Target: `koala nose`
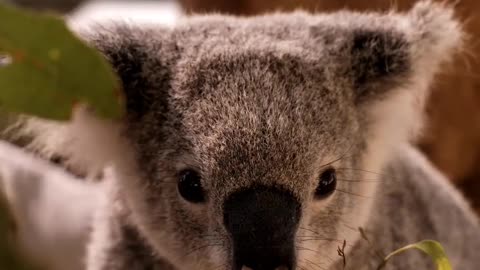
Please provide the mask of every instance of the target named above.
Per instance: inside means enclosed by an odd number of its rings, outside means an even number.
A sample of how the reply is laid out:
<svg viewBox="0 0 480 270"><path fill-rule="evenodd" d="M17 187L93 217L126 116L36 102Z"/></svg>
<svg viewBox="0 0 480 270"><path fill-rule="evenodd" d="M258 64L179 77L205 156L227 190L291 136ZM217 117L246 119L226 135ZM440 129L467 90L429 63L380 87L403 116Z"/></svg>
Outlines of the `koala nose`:
<svg viewBox="0 0 480 270"><path fill-rule="evenodd" d="M229 196L224 203L224 225L231 237L233 252L234 269L239 270L249 269L256 270L293 270L295 267L295 255L294 240L301 214L301 206L297 199L290 192L276 188L261 186L258 186L237 192Z"/></svg>

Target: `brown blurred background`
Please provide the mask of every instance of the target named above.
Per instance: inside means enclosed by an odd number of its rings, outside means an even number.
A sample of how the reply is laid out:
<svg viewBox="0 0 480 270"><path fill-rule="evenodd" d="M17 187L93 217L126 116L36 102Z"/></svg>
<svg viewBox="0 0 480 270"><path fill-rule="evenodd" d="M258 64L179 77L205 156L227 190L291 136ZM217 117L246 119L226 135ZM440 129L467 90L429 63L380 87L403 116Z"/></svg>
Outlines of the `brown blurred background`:
<svg viewBox="0 0 480 270"><path fill-rule="evenodd" d="M466 31L470 34L470 38L467 42L464 54L458 56L451 67L438 77L433 87L432 95L428 105L427 112L428 117L426 133L417 144L441 170L460 187L480 213L480 74L480 67L477 62L480 55L480 44L478 40L480 32L480 0L437 0L454 4L458 15L465 24ZM240 15L252 15L279 10L290 10L301 8L313 11L332 11L345 8L363 11L372 10L385 10L393 7L404 10L412 6L415 0L270 0L179 0L180 4L188 13L219 12ZM38 8L42 7L55 8L64 11L71 9L82 0L16 0L17 3Z"/></svg>

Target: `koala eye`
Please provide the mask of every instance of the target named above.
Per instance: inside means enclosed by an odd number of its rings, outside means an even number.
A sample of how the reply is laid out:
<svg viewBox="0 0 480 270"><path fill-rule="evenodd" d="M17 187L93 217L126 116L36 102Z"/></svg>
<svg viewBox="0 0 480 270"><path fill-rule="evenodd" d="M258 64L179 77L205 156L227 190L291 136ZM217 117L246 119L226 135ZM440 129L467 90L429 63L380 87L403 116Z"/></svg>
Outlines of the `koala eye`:
<svg viewBox="0 0 480 270"><path fill-rule="evenodd" d="M327 197L333 193L335 191L336 187L337 178L336 177L336 173L335 169L331 168L330 168L326 170L320 175L319 182L319 183L315 191L315 198L318 199L322 199Z"/></svg>
<svg viewBox="0 0 480 270"><path fill-rule="evenodd" d="M205 195L204 190L201 184L201 177L196 171L192 170L185 170L180 173L180 178L178 184L178 190L181 196L186 200L192 203L200 203L205 201Z"/></svg>

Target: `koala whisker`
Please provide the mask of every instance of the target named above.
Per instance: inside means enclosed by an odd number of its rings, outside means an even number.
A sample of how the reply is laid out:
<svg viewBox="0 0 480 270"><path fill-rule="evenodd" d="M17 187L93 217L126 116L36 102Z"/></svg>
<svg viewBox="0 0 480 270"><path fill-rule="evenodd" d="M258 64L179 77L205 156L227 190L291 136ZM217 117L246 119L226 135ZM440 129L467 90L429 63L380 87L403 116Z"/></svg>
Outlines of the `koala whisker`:
<svg viewBox="0 0 480 270"><path fill-rule="evenodd" d="M299 265L296 267L300 270L308 270L308 269L300 265Z"/></svg>
<svg viewBox="0 0 480 270"><path fill-rule="evenodd" d="M384 180L380 180L364 179L366 180L362 179L361 180L345 179L341 179L337 178L337 181L348 182L354 182L352 183L359 182L380 182Z"/></svg>
<svg viewBox="0 0 480 270"><path fill-rule="evenodd" d="M345 241L343 240L334 239L322 238L317 238L311 237L313 238L301 239L298 241L304 243L302 242L315 241L322 241L335 242L342 243ZM348 245L351 246L353 245Z"/></svg>
<svg viewBox="0 0 480 270"><path fill-rule="evenodd" d="M309 270L311 269L307 268L306 264L305 266L299 265L296 267L300 270Z"/></svg>
<svg viewBox="0 0 480 270"><path fill-rule="evenodd" d="M347 223L345 222L340 220L340 223L345 227L353 231L358 232L358 229L351 226Z"/></svg>
<svg viewBox="0 0 480 270"><path fill-rule="evenodd" d="M327 269L323 266L322 266L319 264L307 259L302 260L307 263L305 264L312 265L315 267L319 269L325 270Z"/></svg>
<svg viewBox="0 0 480 270"><path fill-rule="evenodd" d="M299 251L308 251L316 253L317 254L321 252L319 250L315 250L301 246L295 245L295 248ZM333 262L336 261L329 256L325 254L325 258L329 260L331 262ZM342 242L343 244L343 241Z"/></svg>
<svg viewBox="0 0 480 270"><path fill-rule="evenodd" d="M186 257L194 253L207 248L212 247L222 247L224 246L220 243L211 243L209 244L203 245L195 248L191 250L186 253L185 254Z"/></svg>
<svg viewBox="0 0 480 270"><path fill-rule="evenodd" d="M308 248L301 246L295 245L295 248L300 251L300 250L303 251L308 251L317 253L320 252L309 248Z"/></svg>
<svg viewBox="0 0 480 270"><path fill-rule="evenodd" d="M371 197L367 196L359 194L358 194L351 192L338 189L334 189L337 191L344 194L349 195L356 196L361 198L370 199L374 199Z"/></svg>
<svg viewBox="0 0 480 270"><path fill-rule="evenodd" d="M318 232L308 228L300 227L298 228L302 230L308 231L316 235L317 236L296 236L299 237L313 237L320 236L322 235ZM345 222L341 220L339 220L342 225L353 231L358 232L358 229L355 228L349 225ZM340 241L340 239L336 239L339 241Z"/></svg>
<svg viewBox="0 0 480 270"><path fill-rule="evenodd" d="M396 180L394 176L392 175L387 174L383 173L376 172L363 169L353 168L349 168L339 167L341 168L336 168L337 171L346 170L356 171L366 173L368 173L380 176L385 176Z"/></svg>
<svg viewBox="0 0 480 270"><path fill-rule="evenodd" d="M303 235L305 236L297 236L297 240L298 239L301 241L307 241L313 239L328 241L334 241L343 242L343 240L331 238L318 237L307 235Z"/></svg>
<svg viewBox="0 0 480 270"><path fill-rule="evenodd" d="M335 159L320 166L320 168L322 168L330 165L336 162L340 161L344 158L350 157L354 155L348 156L345 155L352 149L353 145L352 143L347 150L342 154L341 155L341 156Z"/></svg>
<svg viewBox="0 0 480 270"><path fill-rule="evenodd" d="M308 228L300 227L298 228L304 230L305 230L313 233L317 235L320 235L320 233L318 233L318 232Z"/></svg>
<svg viewBox="0 0 480 270"><path fill-rule="evenodd" d="M339 241L343 242L343 239L331 238L318 236L306 235L300 235L296 237L299 238L315 238L328 240L333 241Z"/></svg>

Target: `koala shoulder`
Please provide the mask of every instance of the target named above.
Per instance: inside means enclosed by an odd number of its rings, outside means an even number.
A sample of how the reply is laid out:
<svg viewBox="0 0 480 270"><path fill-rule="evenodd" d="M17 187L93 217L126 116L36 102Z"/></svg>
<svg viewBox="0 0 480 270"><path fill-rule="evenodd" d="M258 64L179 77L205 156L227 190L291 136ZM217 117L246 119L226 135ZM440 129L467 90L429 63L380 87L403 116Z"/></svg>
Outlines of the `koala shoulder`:
<svg viewBox="0 0 480 270"><path fill-rule="evenodd" d="M472 241L472 239L480 239L480 222L468 203L456 188L449 182L447 178L430 163L425 156L412 146L406 146L396 153L395 157L384 170L382 175L379 193L370 222L366 229L369 240L378 245L379 249L386 254L402 246L428 239L434 239L442 244L452 264L459 269L475 269L478 262L478 256L476 250L480 249L480 241ZM430 258L421 254L411 254L407 256L393 259L392 264L400 266L416 265L423 269L420 265L425 265L425 270L433 267ZM354 251L351 260L361 260L365 255ZM353 249L364 252L371 248L365 247ZM369 260L365 265L380 263ZM366 245L361 240L359 246ZM366 257L372 258L376 256L372 254Z"/></svg>

